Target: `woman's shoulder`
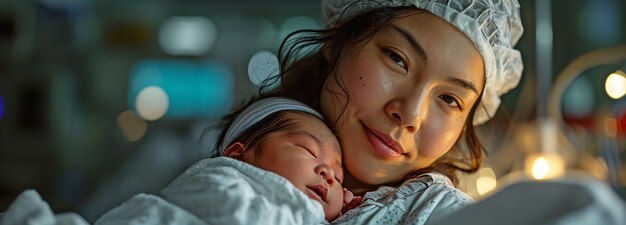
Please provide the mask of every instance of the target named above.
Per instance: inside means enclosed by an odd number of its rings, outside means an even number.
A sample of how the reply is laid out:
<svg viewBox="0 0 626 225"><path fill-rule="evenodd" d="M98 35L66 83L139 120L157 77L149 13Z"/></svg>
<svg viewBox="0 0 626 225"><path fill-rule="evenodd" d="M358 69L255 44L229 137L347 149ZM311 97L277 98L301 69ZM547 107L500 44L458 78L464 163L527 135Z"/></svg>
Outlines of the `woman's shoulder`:
<svg viewBox="0 0 626 225"><path fill-rule="evenodd" d="M332 224L351 224L370 223L374 220L374 224L424 224L428 221L441 218L447 214L461 208L465 207L473 202L471 198L460 190L454 187L451 181L444 175L437 173L426 173L407 180L397 187L383 186L375 191L366 193L362 204L341 217Z"/></svg>
<svg viewBox="0 0 626 225"><path fill-rule="evenodd" d="M377 202L383 203L389 201L395 201L399 199L417 198L421 201L428 199L434 199L437 201L452 201L456 204L465 205L472 203L473 199L453 185L449 178L442 174L434 172L435 173L426 173L407 180L398 187L383 186L372 192L368 192L365 196L366 199L371 199ZM412 203L417 201L408 201Z"/></svg>
<svg viewBox="0 0 626 225"><path fill-rule="evenodd" d="M453 199L462 203L470 203L474 201L472 198L459 189L455 187L451 180L446 176L440 173L434 172L426 173L413 178L406 181L400 186L398 191L405 191L410 192L415 190L420 191L424 194L443 196L448 197L445 199Z"/></svg>

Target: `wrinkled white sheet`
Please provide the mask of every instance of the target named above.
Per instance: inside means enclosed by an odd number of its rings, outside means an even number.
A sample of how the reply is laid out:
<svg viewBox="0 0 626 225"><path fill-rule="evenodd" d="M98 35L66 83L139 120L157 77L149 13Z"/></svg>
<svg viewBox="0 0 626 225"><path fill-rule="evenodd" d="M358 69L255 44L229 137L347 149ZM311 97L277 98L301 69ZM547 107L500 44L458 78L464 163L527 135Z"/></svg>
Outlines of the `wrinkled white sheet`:
<svg viewBox="0 0 626 225"><path fill-rule="evenodd" d="M159 224L166 225L203 225L207 224L199 219L194 215L156 196L145 194L140 194L133 197L122 205L117 207L106 213L102 217L96 221L95 225L138 225L142 224L149 225L155 225Z"/></svg>
<svg viewBox="0 0 626 225"><path fill-rule="evenodd" d="M220 157L200 161L193 165L162 191L162 197L146 194L139 194L109 211L96 221L94 225L112 225L137 224L152 225L169 224L174 225L235 224L327 224L321 205L308 197L285 179L273 173L262 170L250 165L233 159ZM81 217L75 213L54 215L47 203L33 190L28 190L21 194L11 205L9 209L1 219L3 225L31 224L36 225L84 225L89 224Z"/></svg>
<svg viewBox="0 0 626 225"><path fill-rule="evenodd" d="M199 161L190 167L161 192L164 199L181 207L197 216L202 220L210 224L315 224L326 223L321 204L311 199L284 178L273 173L265 171L246 163L230 158L218 157Z"/></svg>
<svg viewBox="0 0 626 225"><path fill-rule="evenodd" d="M432 225L498 224L521 225L521 224L560 225L588 224L621 225L626 224L626 207L624 202L606 185L591 178L578 178L543 182L523 181L507 186L490 197L446 215L425 222ZM211 220L206 213L212 213L211 208L203 208L205 203L216 207L217 212L233 206L237 211L238 205L229 205L223 201L214 201L202 202L210 199L210 193L204 193L203 182L211 182L211 176L205 176L202 172L208 169L202 162L192 167L164 191L171 201L153 195L139 194L103 215L95 225L124 224L177 224L202 225ZM408 199L387 200L408 194L401 189L382 190L389 195L378 195L370 194L369 199L379 201L371 201L360 206L362 210L350 211L335 222L339 224L383 224L393 221L403 221L395 224L419 224L421 216L417 208L410 209L393 207ZM70 213L54 214L47 203L33 190L27 190L20 195L0 217L0 225L83 225L88 224L79 214ZM291 212L285 208L294 206L283 205L285 211L274 211L285 215L270 215L266 217L261 214L231 214L227 215L235 218L220 220L225 224L247 223L252 224L316 224L303 219L278 220L283 216L293 215L306 216L307 209L296 207ZM241 193L255 190L246 188L235 182L229 182L232 192L226 196L249 196ZM268 195L258 196L272 198L283 195L282 188L268 188ZM253 176L246 179L266 179L262 176ZM245 207L254 207L255 204L241 204ZM232 176L238 174L234 171L230 171ZM445 197L447 202L454 199ZM230 169L215 167L225 171ZM315 206L321 208L320 204L312 204ZM254 210L254 208L242 208L241 209ZM184 185L188 182L195 185ZM187 211L186 207L193 207Z"/></svg>
<svg viewBox="0 0 626 225"><path fill-rule="evenodd" d="M80 215L73 213L64 213L55 215L52 211L47 203L41 199L40 195L35 190L26 190L18 196L3 215L0 221L0 225L86 225L88 224Z"/></svg>

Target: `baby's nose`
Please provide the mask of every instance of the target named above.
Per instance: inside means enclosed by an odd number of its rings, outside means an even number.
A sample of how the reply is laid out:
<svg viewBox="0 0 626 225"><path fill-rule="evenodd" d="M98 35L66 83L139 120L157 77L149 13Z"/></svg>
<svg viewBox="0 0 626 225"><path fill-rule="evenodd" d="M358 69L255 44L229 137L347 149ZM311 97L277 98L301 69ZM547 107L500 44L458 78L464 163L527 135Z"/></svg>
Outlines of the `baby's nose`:
<svg viewBox="0 0 626 225"><path fill-rule="evenodd" d="M316 167L316 173L320 175L326 182L329 186L332 186L334 183L334 173L330 166L324 162Z"/></svg>

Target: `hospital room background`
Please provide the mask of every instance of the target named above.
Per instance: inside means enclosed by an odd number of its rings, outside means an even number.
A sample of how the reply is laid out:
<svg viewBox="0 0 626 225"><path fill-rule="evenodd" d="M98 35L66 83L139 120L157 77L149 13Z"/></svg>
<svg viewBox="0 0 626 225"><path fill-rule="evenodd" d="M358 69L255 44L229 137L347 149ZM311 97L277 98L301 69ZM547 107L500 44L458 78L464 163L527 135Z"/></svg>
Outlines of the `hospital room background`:
<svg viewBox="0 0 626 225"><path fill-rule="evenodd" d="M4 211L19 193L27 189L36 189L56 212L75 211L90 221L137 193L156 193L192 163L211 155L212 140L219 133L215 127L221 117L255 95L261 80L278 72L276 53L281 42L289 33L298 29L319 29L325 26L321 21L319 1L297 0L1 0L0 5L0 212ZM521 11L525 32L517 47L522 52L525 68L520 85L502 99L503 103L494 120L479 127L480 135L493 136L487 144L487 161L477 173L463 176L459 187L475 199L481 199L515 179L551 179L578 174L593 176L608 184L622 199L626 198L626 102L623 97L626 92L626 0L520 0Z"/></svg>

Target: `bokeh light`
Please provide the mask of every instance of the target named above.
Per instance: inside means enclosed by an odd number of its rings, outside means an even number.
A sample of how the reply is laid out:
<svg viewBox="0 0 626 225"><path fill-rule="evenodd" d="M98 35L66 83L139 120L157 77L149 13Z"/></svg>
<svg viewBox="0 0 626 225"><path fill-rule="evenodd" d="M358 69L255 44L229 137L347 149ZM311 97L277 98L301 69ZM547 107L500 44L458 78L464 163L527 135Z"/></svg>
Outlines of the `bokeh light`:
<svg viewBox="0 0 626 225"><path fill-rule="evenodd" d="M610 97L614 99L618 99L622 97L626 94L626 78L624 72L620 70L610 74L607 78L605 84L605 88L606 92L609 96Z"/></svg>
<svg viewBox="0 0 626 225"><path fill-rule="evenodd" d="M252 56L248 64L248 73L250 81L254 84L258 86L265 80L270 77L279 75L279 63L277 57L272 53L268 51L260 51ZM277 84L272 85L277 87Z"/></svg>
<svg viewBox="0 0 626 225"><path fill-rule="evenodd" d="M532 169L532 174L534 178L538 179L542 179L546 177L546 176L550 171L550 166L548 163L547 159L543 157L538 157L533 164Z"/></svg>
<svg viewBox="0 0 626 225"><path fill-rule="evenodd" d="M204 17L188 17L176 16L165 21L161 27L159 34L159 42L162 49L169 54L174 55L187 55L196 56L206 54L214 44L217 38L217 28L213 21Z"/></svg>
<svg viewBox="0 0 626 225"><path fill-rule="evenodd" d="M612 137L616 137L618 129L618 122L616 118L610 116L606 118L604 122L604 129L607 136Z"/></svg>
<svg viewBox="0 0 626 225"><path fill-rule="evenodd" d="M122 132L125 138L132 142L136 141L142 138L145 133L147 128L147 124L144 120L137 116L134 112L129 110L123 112L118 116L117 121L118 125Z"/></svg>
<svg viewBox="0 0 626 225"><path fill-rule="evenodd" d="M542 154L534 154L530 155L526 158L525 163L526 173L535 179L539 180L555 178L561 176L565 171L565 163L563 157L556 153L544 153Z"/></svg>
<svg viewBox="0 0 626 225"><path fill-rule="evenodd" d="M4 99L1 95L0 98L0 120L4 117L5 111L5 104Z"/></svg>
<svg viewBox="0 0 626 225"><path fill-rule="evenodd" d="M487 167L483 167L476 173L478 173L478 177L476 181L477 191L480 195L484 195L490 192L496 188L497 184L495 172L491 168Z"/></svg>
<svg viewBox="0 0 626 225"><path fill-rule="evenodd" d="M169 99L167 94L161 87L155 86L148 86L139 92L136 98L135 103L135 108L138 114L144 119L150 121L158 120L165 115L169 107Z"/></svg>
<svg viewBox="0 0 626 225"><path fill-rule="evenodd" d="M147 59L137 62L131 72L129 83L128 99L129 107L137 111L135 104L135 99L140 91L149 86L157 86L163 89L167 94L169 105L165 118L176 119L203 118L218 119L222 118L225 114L230 112L234 96L234 76L232 70L223 63L210 61L199 62L180 60L161 60Z"/></svg>
<svg viewBox="0 0 626 225"><path fill-rule="evenodd" d="M589 173L595 177L600 180L606 180L607 178L608 172L608 168L607 163L605 159L601 157L596 157L598 158L591 158L584 161L583 161L587 166Z"/></svg>

